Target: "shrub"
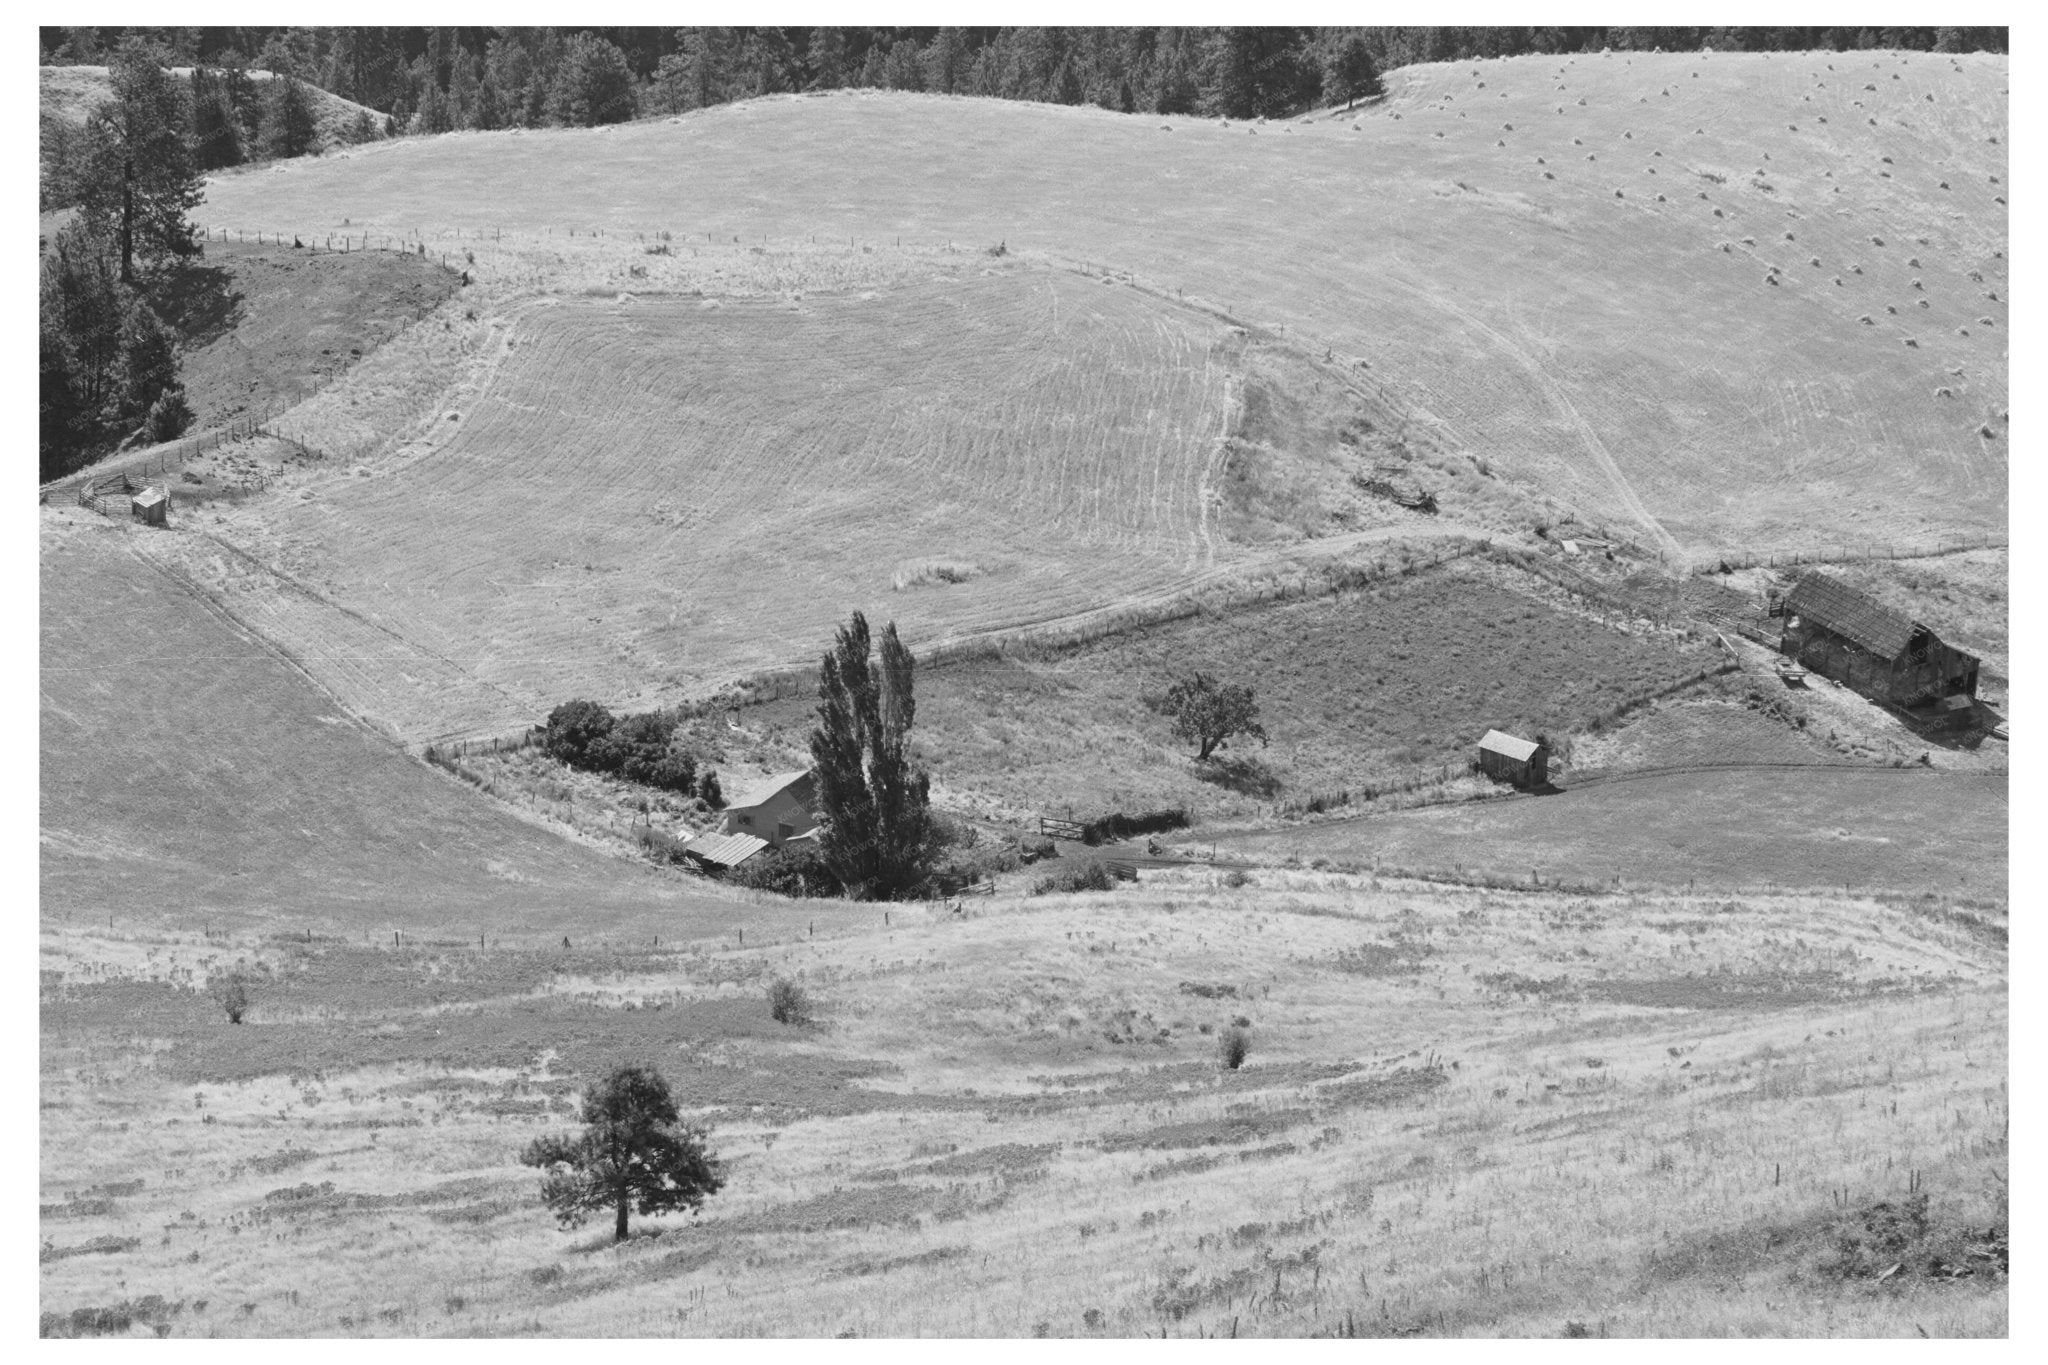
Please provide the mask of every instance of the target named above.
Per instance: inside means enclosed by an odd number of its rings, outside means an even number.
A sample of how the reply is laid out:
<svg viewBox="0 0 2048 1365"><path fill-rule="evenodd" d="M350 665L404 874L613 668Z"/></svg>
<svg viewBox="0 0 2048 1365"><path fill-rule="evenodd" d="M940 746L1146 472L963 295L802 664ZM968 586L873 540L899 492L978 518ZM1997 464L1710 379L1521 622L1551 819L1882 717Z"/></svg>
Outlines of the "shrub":
<svg viewBox="0 0 2048 1365"><path fill-rule="evenodd" d="M609 734L615 722L611 713L599 703L578 699L561 704L552 711L544 728L543 746L551 756L572 767L587 767L589 749Z"/></svg>
<svg viewBox="0 0 2048 1365"><path fill-rule="evenodd" d="M722 788L715 772L706 768L701 774L698 781L696 795L703 804L714 811L722 808L724 804Z"/></svg>
<svg viewBox="0 0 2048 1365"><path fill-rule="evenodd" d="M843 888L816 843L808 842L762 851L726 874L726 879L737 885L789 897L829 896L839 894Z"/></svg>
<svg viewBox="0 0 2048 1365"><path fill-rule="evenodd" d="M1096 890L1114 890L1115 880L1101 861L1090 861L1078 867L1055 873L1039 880L1032 888L1033 895Z"/></svg>
<svg viewBox="0 0 2048 1365"><path fill-rule="evenodd" d="M1233 1025L1219 1039L1219 1055L1224 1068L1234 1071L1241 1068L1248 1056L1250 1043L1249 1033L1241 1026Z"/></svg>
<svg viewBox="0 0 2048 1365"><path fill-rule="evenodd" d="M163 390L151 405L146 420L146 429L150 440L154 443L168 442L175 439L188 428L193 418L183 386L174 383Z"/></svg>
<svg viewBox="0 0 2048 1365"><path fill-rule="evenodd" d="M253 1003L246 981L239 975L232 975L214 989L215 998L224 1011L229 1022L239 1026Z"/></svg>
<svg viewBox="0 0 2048 1365"><path fill-rule="evenodd" d="M1226 875L1223 881L1224 886L1233 889L1239 889L1251 883L1251 876L1243 869L1235 869Z"/></svg>
<svg viewBox="0 0 2048 1365"><path fill-rule="evenodd" d="M810 998L801 986L785 978L776 978L769 985L767 993L771 1016L777 1023L802 1027L812 1022Z"/></svg>

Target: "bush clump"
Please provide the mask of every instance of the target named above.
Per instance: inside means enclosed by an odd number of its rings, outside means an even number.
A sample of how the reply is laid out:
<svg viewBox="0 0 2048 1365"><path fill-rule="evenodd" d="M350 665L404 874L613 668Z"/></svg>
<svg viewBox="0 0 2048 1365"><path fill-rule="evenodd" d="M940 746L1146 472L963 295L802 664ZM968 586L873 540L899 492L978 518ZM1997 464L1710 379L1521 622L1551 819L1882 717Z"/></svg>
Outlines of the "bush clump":
<svg viewBox="0 0 2048 1365"><path fill-rule="evenodd" d="M578 699L558 705L550 714L543 735L543 747L553 757L570 767L617 776L632 782L685 795L719 794L714 779L700 783L694 757L675 742L677 718L658 711L616 717L597 702Z"/></svg>
<svg viewBox="0 0 2048 1365"><path fill-rule="evenodd" d="M1219 1056L1224 1068L1233 1071L1241 1068L1248 1056L1250 1048L1250 1037L1248 1031L1241 1026L1233 1025L1219 1038Z"/></svg>
<svg viewBox="0 0 2048 1365"><path fill-rule="evenodd" d="M1034 896L1066 892L1114 890L1115 880L1101 861L1091 860L1078 867L1054 873L1037 881L1031 890Z"/></svg>
<svg viewBox="0 0 2048 1365"><path fill-rule="evenodd" d="M778 1024L802 1026L812 1022L811 1004L807 992L799 985L785 978L776 978L769 985L767 993L771 1016Z"/></svg>
<svg viewBox="0 0 2048 1365"><path fill-rule="evenodd" d="M841 883L817 845L809 841L795 845L765 849L727 873L724 879L736 885L789 897L833 896L842 893Z"/></svg>

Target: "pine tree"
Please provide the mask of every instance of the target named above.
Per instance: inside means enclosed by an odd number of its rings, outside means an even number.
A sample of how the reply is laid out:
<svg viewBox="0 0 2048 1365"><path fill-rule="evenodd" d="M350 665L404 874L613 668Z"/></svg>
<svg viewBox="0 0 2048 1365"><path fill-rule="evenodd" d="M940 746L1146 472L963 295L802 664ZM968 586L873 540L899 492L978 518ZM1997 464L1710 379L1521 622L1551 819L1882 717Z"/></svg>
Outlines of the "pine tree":
<svg viewBox="0 0 2048 1365"><path fill-rule="evenodd" d="M1347 109L1359 98L1371 97L1380 93L1380 75L1363 35L1354 32L1332 49L1325 77L1325 91L1334 98L1344 98Z"/></svg>
<svg viewBox="0 0 2048 1365"><path fill-rule="evenodd" d="M229 87L222 74L204 67L195 67L191 76L193 119L193 148L195 167L200 170L214 170L241 164L246 158L241 126Z"/></svg>
<svg viewBox="0 0 2048 1365"><path fill-rule="evenodd" d="M704 1133L683 1123L669 1087L660 1074L637 1067L620 1067L585 1093L580 1118L587 1128L576 1138L550 1134L533 1140L521 1153L520 1162L546 1171L540 1195L566 1228L578 1226L593 1213L613 1213L615 1242L627 1240L629 1211L643 1214L695 1210L725 1183L717 1161L705 1148Z"/></svg>
<svg viewBox="0 0 2048 1365"><path fill-rule="evenodd" d="M617 123L633 118L636 101L631 69L619 48L605 39L586 33L576 35L567 48L550 90L550 111L554 121L567 126L588 127Z"/></svg>
<svg viewBox="0 0 2048 1365"><path fill-rule="evenodd" d="M117 422L125 429L141 424L161 395L168 389L178 384L178 368L173 335L145 300L133 294L126 301L121 324L118 386L115 396Z"/></svg>
<svg viewBox="0 0 2048 1365"><path fill-rule="evenodd" d="M837 630L835 649L822 660L817 721L810 742L823 825L820 852L852 895L884 900L909 893L921 884L941 841L929 807L929 775L911 759L907 737L914 721L914 661L891 622L884 630L879 667L870 661L871 637L864 616L856 611L848 625Z"/></svg>
<svg viewBox="0 0 2048 1365"><path fill-rule="evenodd" d="M95 110L88 126L88 149L81 187L81 214L118 247L120 281L133 285L138 258L148 267L168 258L192 255L198 248L184 215L204 199L187 140L191 123L190 88L172 77L155 49L130 38L118 51L110 70L114 96Z"/></svg>
<svg viewBox="0 0 2048 1365"><path fill-rule="evenodd" d="M273 159L286 159L305 155L318 150L318 128L312 98L305 85L293 75L279 73L272 76L262 100L261 143L264 156Z"/></svg>

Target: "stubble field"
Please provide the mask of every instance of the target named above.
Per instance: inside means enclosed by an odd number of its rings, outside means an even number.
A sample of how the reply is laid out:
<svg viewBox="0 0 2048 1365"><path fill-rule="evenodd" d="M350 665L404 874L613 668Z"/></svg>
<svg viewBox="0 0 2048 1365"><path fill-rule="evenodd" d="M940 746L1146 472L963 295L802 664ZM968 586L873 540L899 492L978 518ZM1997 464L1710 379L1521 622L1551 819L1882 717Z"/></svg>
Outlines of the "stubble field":
<svg viewBox="0 0 2048 1365"><path fill-rule="evenodd" d="M996 243L1125 272L1366 364L1448 440L1594 518L1629 524L1646 544L1675 553L1812 546L1818 538L1898 543L2003 529L2006 509L2006 59L1979 54L1612 54L1421 66L1394 73L1387 101L1357 115L1254 126L871 92L756 102L600 131L472 135L379 147L210 185L208 215L220 223L307 231L352 221L431 235L507 231L553 253L567 230L673 234L723 252L816 240ZM510 249L500 273L539 277ZM620 253L616 286L635 287Z"/></svg>

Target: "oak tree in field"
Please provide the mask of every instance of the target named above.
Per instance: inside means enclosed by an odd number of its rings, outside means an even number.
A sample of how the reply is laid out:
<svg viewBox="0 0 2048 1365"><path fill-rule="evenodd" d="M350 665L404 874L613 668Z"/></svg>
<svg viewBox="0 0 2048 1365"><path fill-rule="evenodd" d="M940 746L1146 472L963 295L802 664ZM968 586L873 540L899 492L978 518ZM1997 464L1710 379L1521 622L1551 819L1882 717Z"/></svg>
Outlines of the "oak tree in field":
<svg viewBox="0 0 2048 1365"><path fill-rule="evenodd" d="M540 1194L565 1228L578 1227L594 1213L613 1211L615 1242L627 1239L629 1211L636 1209L642 1216L680 1210L694 1211L724 1184L717 1162L705 1149L703 1131L682 1124L669 1087L658 1073L629 1065L617 1069L585 1093L580 1118L586 1126L581 1136L550 1135L535 1139L521 1152L520 1162L546 1171Z"/></svg>
<svg viewBox="0 0 2048 1365"><path fill-rule="evenodd" d="M822 825L820 844L825 860L851 894L887 900L912 892L924 879L942 841L929 807L929 775L910 760L907 736L914 720L913 659L891 622L884 629L879 663L870 662L871 637L863 614L855 612L822 662L817 720L810 739Z"/></svg>
<svg viewBox="0 0 2048 1365"><path fill-rule="evenodd" d="M202 201L200 181L188 140L191 117L191 89L165 69L160 51L133 37L123 43L109 68L114 97L95 109L87 128L85 162L79 180L82 216L117 247L121 283L133 285L138 258L146 265L193 254L198 248L185 214Z"/></svg>
<svg viewBox="0 0 2048 1365"><path fill-rule="evenodd" d="M1164 710L1174 718L1174 734L1200 747L1195 759L1206 761L1219 746L1227 746L1228 739L1240 735L1258 738L1263 746L1267 741L1251 686L1217 683L1211 676L1197 671L1190 678L1174 683L1165 696Z"/></svg>

